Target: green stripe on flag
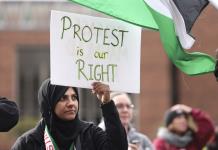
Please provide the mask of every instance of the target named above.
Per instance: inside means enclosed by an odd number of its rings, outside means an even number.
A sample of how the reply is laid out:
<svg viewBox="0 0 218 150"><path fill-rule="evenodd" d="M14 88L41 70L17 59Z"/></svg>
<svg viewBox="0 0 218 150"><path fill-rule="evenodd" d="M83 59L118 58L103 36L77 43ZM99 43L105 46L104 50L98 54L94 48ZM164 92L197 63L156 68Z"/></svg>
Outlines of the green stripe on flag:
<svg viewBox="0 0 218 150"><path fill-rule="evenodd" d="M159 27L160 36L165 50L168 56L172 61L180 70L189 75L196 75L203 74L211 72L213 72L215 68L215 59L212 57L206 54L198 52L189 53L185 52L183 48L181 46L175 32L173 20L167 17L162 15L156 11L154 10L146 4L150 10Z"/></svg>
<svg viewBox="0 0 218 150"><path fill-rule="evenodd" d="M68 0L93 9L122 20L139 26L156 30L158 30L158 27L152 16L150 12L146 6L143 0Z"/></svg>

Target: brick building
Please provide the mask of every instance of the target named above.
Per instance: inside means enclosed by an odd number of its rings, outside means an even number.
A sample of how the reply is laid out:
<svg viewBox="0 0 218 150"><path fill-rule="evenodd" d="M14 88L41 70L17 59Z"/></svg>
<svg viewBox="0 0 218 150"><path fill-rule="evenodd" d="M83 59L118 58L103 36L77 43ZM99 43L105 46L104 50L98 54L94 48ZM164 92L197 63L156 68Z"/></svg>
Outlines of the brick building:
<svg viewBox="0 0 218 150"><path fill-rule="evenodd" d="M0 73L0 95L4 96L17 101L21 110L21 116L39 116L37 104L37 91L41 81L49 76L49 20L50 10L54 9L98 16L103 16L103 15L80 6L69 3L48 1L43 3L33 2L11 2L0 2ZM183 74L174 67L168 59L160 42L159 33L144 29L142 33L141 64L141 94L132 96L137 109L135 111L135 123L138 129L152 138L154 138L158 127L162 125L163 112L173 104L178 103L183 103L195 107L201 108L208 112L213 118L215 123L218 124L218 113L217 109L218 103L218 95L216 92L218 89L218 84L215 80L213 74L209 74L191 77ZM198 19L193 28L193 34L196 38L196 42L192 50L196 50L207 53L211 55L215 55L215 51L218 47L217 41L218 35L218 11L210 5ZM98 122L100 118L100 114L97 108L95 101L89 100L80 103L81 111L81 117L86 120L93 120ZM90 96L88 90L80 90L81 95L85 99ZM4 146L0 144L0 149Z"/></svg>

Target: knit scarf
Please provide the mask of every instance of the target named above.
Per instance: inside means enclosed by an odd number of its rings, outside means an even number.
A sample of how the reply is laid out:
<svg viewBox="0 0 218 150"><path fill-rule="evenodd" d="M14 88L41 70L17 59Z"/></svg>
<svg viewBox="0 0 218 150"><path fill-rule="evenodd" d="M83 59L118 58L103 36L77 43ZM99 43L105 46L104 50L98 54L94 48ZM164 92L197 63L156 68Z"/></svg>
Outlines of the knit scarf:
<svg viewBox="0 0 218 150"><path fill-rule="evenodd" d="M184 135L180 136L167 130L167 128L160 128L158 132L158 137L159 137L165 140L170 144L180 148L184 148L193 140L192 136L192 132L191 131L187 131Z"/></svg>

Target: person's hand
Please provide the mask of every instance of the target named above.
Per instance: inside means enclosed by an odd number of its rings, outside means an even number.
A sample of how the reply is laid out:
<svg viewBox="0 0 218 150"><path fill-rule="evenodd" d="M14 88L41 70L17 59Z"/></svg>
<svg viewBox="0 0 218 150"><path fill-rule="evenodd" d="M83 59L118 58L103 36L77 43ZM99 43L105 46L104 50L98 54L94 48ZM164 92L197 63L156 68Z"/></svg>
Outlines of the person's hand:
<svg viewBox="0 0 218 150"><path fill-rule="evenodd" d="M181 110L187 113L191 113L192 109L191 107L181 104L178 104L174 106L171 108L171 111L177 110Z"/></svg>
<svg viewBox="0 0 218 150"><path fill-rule="evenodd" d="M109 86L100 82L95 82L93 83L92 84L92 93L95 94L96 94L96 95L100 101L104 104L109 102L110 100L111 102L110 97L110 90Z"/></svg>
<svg viewBox="0 0 218 150"><path fill-rule="evenodd" d="M133 144L129 143L128 146L128 150L139 150L139 144Z"/></svg>

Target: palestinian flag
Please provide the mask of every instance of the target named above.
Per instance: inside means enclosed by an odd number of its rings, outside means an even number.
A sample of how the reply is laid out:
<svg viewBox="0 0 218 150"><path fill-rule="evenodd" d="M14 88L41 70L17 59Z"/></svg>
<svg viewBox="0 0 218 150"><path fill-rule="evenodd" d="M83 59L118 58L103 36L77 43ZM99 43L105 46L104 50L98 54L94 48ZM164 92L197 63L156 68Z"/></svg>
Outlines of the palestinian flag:
<svg viewBox="0 0 218 150"><path fill-rule="evenodd" d="M193 25L195 21L200 14L203 9L207 6L209 2L205 0L163 0L158 6L162 8L154 8L159 4L156 4L150 0L146 1L146 0L144 1L152 8L151 12L153 10L173 20L175 28L176 34L178 37L183 48L188 49L190 49L194 43L195 39L194 41L193 37L189 35ZM158 9L165 9L165 13L164 13ZM153 15L155 13L154 11Z"/></svg>
<svg viewBox="0 0 218 150"><path fill-rule="evenodd" d="M190 49L194 43L195 40L193 38L190 34L192 27L197 18L206 6L208 5L209 1L207 0L162 0L162 3L164 8L162 9L166 9L171 13L167 16L173 19L176 33L178 37L183 48L188 49ZM218 4L217 0L212 0L210 1L214 3L212 4ZM147 3L146 0L145 1L148 5L149 1ZM159 12L161 11L157 10L155 11Z"/></svg>
<svg viewBox="0 0 218 150"><path fill-rule="evenodd" d="M190 31L196 19L200 14L203 9L208 3L207 1L203 0L202 2L199 0L194 0L190 1L186 0L160 0L159 2L152 0L144 0L155 20L158 25L161 39L165 50L168 56L177 67L185 73L191 75L203 74L204 73L213 72L215 68L215 62L214 58L210 57L209 55L198 52L191 53L187 53L183 48L189 48L194 44L194 39L188 34ZM188 12L188 10L191 11L192 12Z"/></svg>
<svg viewBox="0 0 218 150"><path fill-rule="evenodd" d="M208 4L208 0L144 0L144 4L142 0L82 0L70 0L72 1L96 10L115 17L134 24L147 28L159 30L162 43L166 52L168 56L172 61L180 70L189 75L195 75L202 74L214 71L215 67L215 59L208 55L198 52L191 53L187 53L184 49L189 49L193 44L195 40L190 34L191 29L195 21L202 11ZM209 0L215 7L218 6L218 0Z"/></svg>

